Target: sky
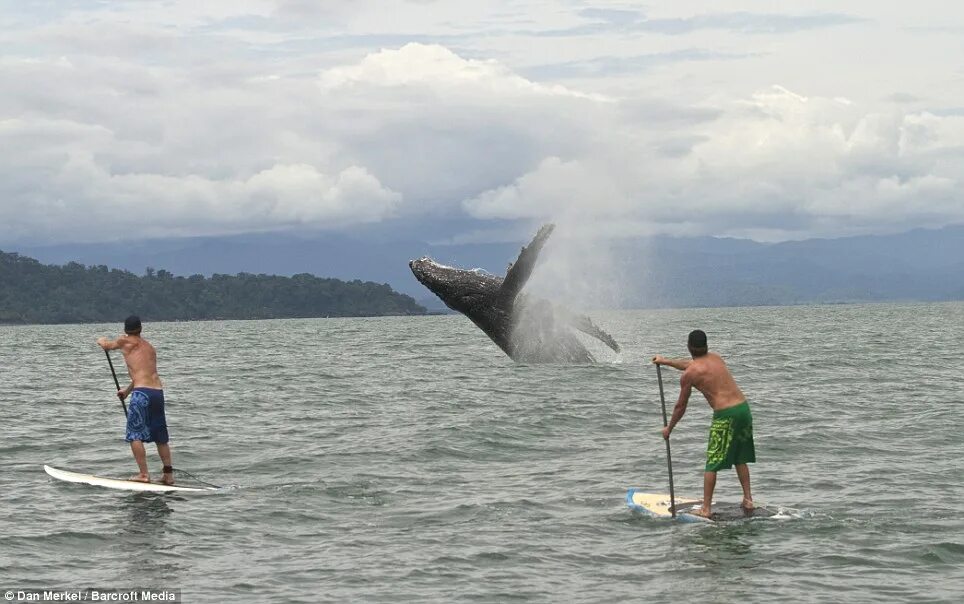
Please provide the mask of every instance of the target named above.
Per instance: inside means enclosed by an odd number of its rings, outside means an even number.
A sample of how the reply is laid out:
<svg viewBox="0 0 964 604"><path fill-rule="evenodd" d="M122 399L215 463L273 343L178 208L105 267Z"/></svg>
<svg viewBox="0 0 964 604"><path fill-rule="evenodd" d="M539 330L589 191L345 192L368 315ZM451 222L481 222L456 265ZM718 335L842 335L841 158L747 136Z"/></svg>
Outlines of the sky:
<svg viewBox="0 0 964 604"><path fill-rule="evenodd" d="M372 228L387 233L417 225L420 235L438 242L504 241L530 237L534 226L545 221L615 237L660 234L740 237L770 241L894 232L964 223L964 8L959 2L767 1L588 2L417 0L0 1L0 247L278 231L354 232Z"/></svg>

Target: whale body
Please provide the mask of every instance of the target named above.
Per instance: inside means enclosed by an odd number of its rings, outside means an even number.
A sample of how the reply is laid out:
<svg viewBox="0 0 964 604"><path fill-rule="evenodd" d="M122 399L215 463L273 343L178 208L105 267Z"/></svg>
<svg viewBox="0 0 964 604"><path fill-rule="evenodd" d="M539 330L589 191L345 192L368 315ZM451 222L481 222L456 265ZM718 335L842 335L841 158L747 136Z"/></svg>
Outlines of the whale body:
<svg viewBox="0 0 964 604"><path fill-rule="evenodd" d="M517 260L509 266L504 278L476 269L472 270L446 266L426 257L410 261L409 265L416 278L443 301L448 307L465 315L511 358L517 362L534 363L590 363L596 360L575 334L576 329L600 340L613 350L619 352L619 346L610 335L597 327L588 317L572 313L543 299L528 295L522 291L533 271L540 252L554 229L554 225L548 224L541 227L529 245L522 248Z"/></svg>

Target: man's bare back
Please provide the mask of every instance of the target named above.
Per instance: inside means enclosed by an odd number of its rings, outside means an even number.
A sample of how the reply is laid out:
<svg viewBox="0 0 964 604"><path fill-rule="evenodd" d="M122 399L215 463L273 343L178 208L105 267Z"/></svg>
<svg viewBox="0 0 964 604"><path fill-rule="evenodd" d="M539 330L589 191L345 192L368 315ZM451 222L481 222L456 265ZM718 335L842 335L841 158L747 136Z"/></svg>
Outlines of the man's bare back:
<svg viewBox="0 0 964 604"><path fill-rule="evenodd" d="M157 371L157 360L155 348L145 339L139 336L124 335L119 340L134 388L135 387L144 387L162 389L163 387Z"/></svg>
<svg viewBox="0 0 964 604"><path fill-rule="evenodd" d="M163 388L157 369L156 349L145 339L137 335L129 335L125 334L114 340L106 338L99 338L97 343L106 350L120 349L123 353L131 380L131 388L141 387L161 389Z"/></svg>
<svg viewBox="0 0 964 604"><path fill-rule="evenodd" d="M689 382L692 386L703 394L710 406L715 411L724 409L743 403L746 398L729 371L724 360L717 353L709 352L708 353L689 362L681 378L681 383Z"/></svg>

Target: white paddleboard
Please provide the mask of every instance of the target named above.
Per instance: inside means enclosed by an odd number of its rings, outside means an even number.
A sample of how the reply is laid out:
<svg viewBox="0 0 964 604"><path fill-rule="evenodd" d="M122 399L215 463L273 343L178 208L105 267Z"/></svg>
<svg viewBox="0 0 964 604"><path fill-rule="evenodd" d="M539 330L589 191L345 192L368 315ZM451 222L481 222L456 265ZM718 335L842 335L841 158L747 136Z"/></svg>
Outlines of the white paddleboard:
<svg viewBox="0 0 964 604"><path fill-rule="evenodd" d="M45 472L52 477L59 480L74 483L79 483L108 488L122 490L148 492L202 492L219 490L212 487L188 487L176 485L167 485L159 483L148 483L131 480L108 478L62 470L44 465Z"/></svg>

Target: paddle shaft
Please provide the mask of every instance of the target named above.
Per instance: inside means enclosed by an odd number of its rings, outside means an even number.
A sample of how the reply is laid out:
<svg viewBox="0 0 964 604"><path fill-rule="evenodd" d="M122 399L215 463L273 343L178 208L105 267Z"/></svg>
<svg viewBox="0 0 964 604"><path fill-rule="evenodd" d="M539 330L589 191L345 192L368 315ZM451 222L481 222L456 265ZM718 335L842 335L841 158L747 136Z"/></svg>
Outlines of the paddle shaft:
<svg viewBox="0 0 964 604"><path fill-rule="evenodd" d="M669 439L664 439L666 448L671 506L670 508L672 517L676 518L676 512L674 486L671 456L671 449ZM661 366L656 364L663 421L664 428L668 426L668 422L666 408L663 384L661 373Z"/></svg>
<svg viewBox="0 0 964 604"><path fill-rule="evenodd" d="M113 365L111 357L108 350L105 350L105 354L107 358L114 381L117 388L118 395L126 418L127 415L127 409L123 397L119 394L120 390L119 382ZM665 410L663 415L665 416Z"/></svg>

